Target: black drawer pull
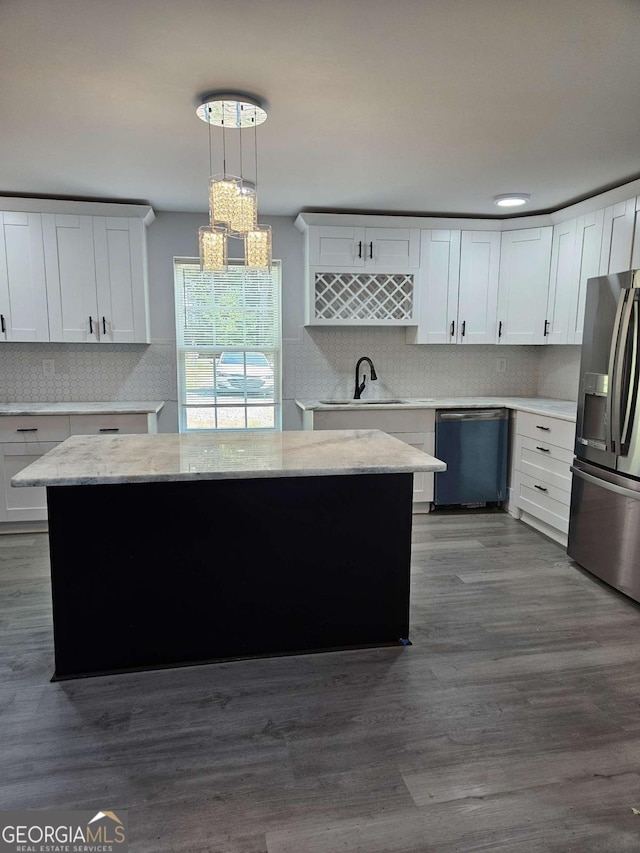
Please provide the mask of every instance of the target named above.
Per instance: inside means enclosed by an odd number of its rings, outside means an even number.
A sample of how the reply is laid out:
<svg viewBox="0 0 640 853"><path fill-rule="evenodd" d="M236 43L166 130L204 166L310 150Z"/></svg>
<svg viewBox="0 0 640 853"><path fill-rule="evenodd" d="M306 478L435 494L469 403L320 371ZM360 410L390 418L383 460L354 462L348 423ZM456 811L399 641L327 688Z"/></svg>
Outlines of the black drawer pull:
<svg viewBox="0 0 640 853"><path fill-rule="evenodd" d="M536 428L543 431L550 431L550 427L536 425Z"/></svg>
<svg viewBox="0 0 640 853"><path fill-rule="evenodd" d="M454 336L455 332L455 321L453 321L451 322L450 331L450 336Z"/></svg>
<svg viewBox="0 0 640 853"><path fill-rule="evenodd" d="M462 322L461 336L464 337L466 332L466 320Z"/></svg>
<svg viewBox="0 0 640 853"><path fill-rule="evenodd" d="M17 428L16 431L19 432L37 432L39 428Z"/></svg>
<svg viewBox="0 0 640 853"><path fill-rule="evenodd" d="M93 321L91 316L89 316L89 324L90 334L93 334Z"/></svg>
<svg viewBox="0 0 640 853"><path fill-rule="evenodd" d="M102 318L103 334L107 335L105 334L107 333L106 326L106 319L104 315Z"/></svg>
<svg viewBox="0 0 640 853"><path fill-rule="evenodd" d="M503 324L501 320L499 323L498 335L498 339L502 337L502 328Z"/></svg>
<svg viewBox="0 0 640 853"><path fill-rule="evenodd" d="M108 433L119 432L119 428L101 428L100 427L99 432L104 433Z"/></svg>
<svg viewBox="0 0 640 853"><path fill-rule="evenodd" d="M548 491L547 488L545 488L536 484L535 483L534 487L539 490L543 492L547 492Z"/></svg>
<svg viewBox="0 0 640 853"><path fill-rule="evenodd" d="M545 448L540 446L536 446L536 450L537 449L543 452L550 452L550 450L549 448Z"/></svg>
<svg viewBox="0 0 640 853"><path fill-rule="evenodd" d="M3 314L0 314L0 326L2 333L6 333L6 329L5 318Z"/></svg>

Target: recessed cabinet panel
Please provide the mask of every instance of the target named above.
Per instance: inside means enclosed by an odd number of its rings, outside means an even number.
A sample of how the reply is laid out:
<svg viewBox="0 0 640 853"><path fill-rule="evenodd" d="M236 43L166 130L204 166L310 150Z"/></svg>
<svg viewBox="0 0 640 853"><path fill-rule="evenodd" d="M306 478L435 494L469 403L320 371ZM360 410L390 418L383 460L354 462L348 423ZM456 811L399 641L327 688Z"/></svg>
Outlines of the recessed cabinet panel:
<svg viewBox="0 0 640 853"><path fill-rule="evenodd" d="M498 308L498 342L502 344L533 344L544 343L546 328L545 324L549 281L549 272L551 257L552 227L544 227L502 232Z"/></svg>
<svg viewBox="0 0 640 853"><path fill-rule="evenodd" d="M57 443L37 442L28 442L24 444L0 444L0 521L4 522L21 521L39 521L46 520L47 515L46 494L46 487L27 487L15 488L11 486L11 478L47 452L55 447Z"/></svg>
<svg viewBox="0 0 640 853"><path fill-rule="evenodd" d="M457 340L462 343L494 343L496 335L496 323L500 246L500 232L470 231L463 231L461 241L460 278L459 289L458 318L459 329L456 334Z"/></svg>
<svg viewBox="0 0 640 853"><path fill-rule="evenodd" d="M46 296L46 286L42 237L42 221L40 213L0 212L0 341L30 342L47 341L49 337Z"/></svg>
<svg viewBox="0 0 640 853"><path fill-rule="evenodd" d="M408 268L417 268L419 263L420 249L419 245L420 233L417 229L368 228L365 231L365 268L383 269L393 272L399 272Z"/></svg>
<svg viewBox="0 0 640 853"><path fill-rule="evenodd" d="M365 228L318 226L310 228L309 239L309 265L314 266L320 266L330 269L336 267L364 267L365 259Z"/></svg>

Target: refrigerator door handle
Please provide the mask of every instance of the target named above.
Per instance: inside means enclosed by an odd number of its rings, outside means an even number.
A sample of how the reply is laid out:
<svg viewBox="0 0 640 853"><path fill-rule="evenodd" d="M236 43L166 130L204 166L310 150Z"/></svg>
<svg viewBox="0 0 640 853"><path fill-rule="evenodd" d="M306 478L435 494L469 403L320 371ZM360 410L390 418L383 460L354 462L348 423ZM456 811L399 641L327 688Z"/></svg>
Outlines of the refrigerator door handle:
<svg viewBox="0 0 640 853"><path fill-rule="evenodd" d="M592 475L578 468L571 466L570 471L578 478L607 490L623 496L629 498L640 501L640 492L623 487Z"/></svg>
<svg viewBox="0 0 640 853"><path fill-rule="evenodd" d="M624 347L627 335L629 318L628 303L629 290L625 289L620 294L617 307L610 349L608 373L609 377L609 391L607 399L606 430L607 448L612 452L619 454L620 430L620 399L622 380L622 376L619 363L620 359L620 352ZM624 330L621 334L621 326Z"/></svg>
<svg viewBox="0 0 640 853"><path fill-rule="evenodd" d="M631 290L631 296L632 308L631 313L633 320L631 334L628 369L629 380L626 384L626 394L623 402L624 410L621 415L623 425L620 443L620 450L623 455L628 454L630 440L634 425L640 376L640 366L638 348L640 330L639 321L638 294L636 290Z"/></svg>

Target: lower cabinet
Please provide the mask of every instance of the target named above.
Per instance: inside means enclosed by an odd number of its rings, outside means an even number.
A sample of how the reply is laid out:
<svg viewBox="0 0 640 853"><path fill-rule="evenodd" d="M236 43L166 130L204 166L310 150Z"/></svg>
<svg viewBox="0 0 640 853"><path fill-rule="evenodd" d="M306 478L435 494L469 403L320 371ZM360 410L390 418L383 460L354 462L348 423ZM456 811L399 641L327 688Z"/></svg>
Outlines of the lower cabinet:
<svg viewBox="0 0 640 853"><path fill-rule="evenodd" d="M373 410L363 411L359 409L354 411L305 411L303 421L305 429L379 429L400 440L431 455L435 452L435 410ZM428 512L434 497L434 473L415 473L414 478L414 510L420 512Z"/></svg>
<svg viewBox="0 0 640 853"><path fill-rule="evenodd" d="M515 418L515 433L512 450L510 513L564 545L567 543L572 479L570 468L573 458L575 424L561 419L518 411Z"/></svg>
<svg viewBox="0 0 640 853"><path fill-rule="evenodd" d="M46 491L45 487L17 488L11 487L11 478L71 435L151 433L157 432L157 414L137 414L44 415L0 416L0 523L27 522L45 522L47 518Z"/></svg>

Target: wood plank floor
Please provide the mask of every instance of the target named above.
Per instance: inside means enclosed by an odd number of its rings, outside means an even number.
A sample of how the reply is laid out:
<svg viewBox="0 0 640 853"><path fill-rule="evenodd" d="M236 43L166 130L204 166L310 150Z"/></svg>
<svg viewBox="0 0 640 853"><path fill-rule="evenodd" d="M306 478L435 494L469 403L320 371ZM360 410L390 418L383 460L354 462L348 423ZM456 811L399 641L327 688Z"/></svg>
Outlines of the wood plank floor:
<svg viewBox="0 0 640 853"><path fill-rule="evenodd" d="M412 576L412 646L241 662L50 684L53 665L46 535L0 536L0 807L129 809L133 853L204 853L467 853L474 852L617 853L640 850L640 773L640 607L573 566L559 546L502 513L415 516Z"/></svg>

